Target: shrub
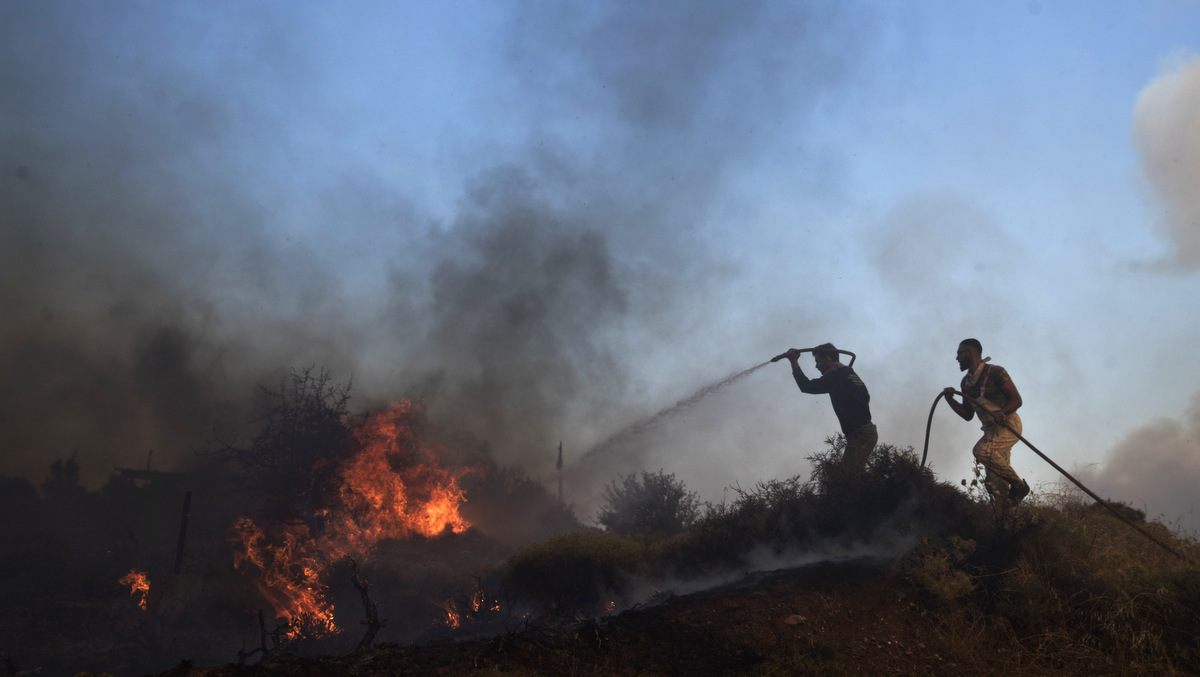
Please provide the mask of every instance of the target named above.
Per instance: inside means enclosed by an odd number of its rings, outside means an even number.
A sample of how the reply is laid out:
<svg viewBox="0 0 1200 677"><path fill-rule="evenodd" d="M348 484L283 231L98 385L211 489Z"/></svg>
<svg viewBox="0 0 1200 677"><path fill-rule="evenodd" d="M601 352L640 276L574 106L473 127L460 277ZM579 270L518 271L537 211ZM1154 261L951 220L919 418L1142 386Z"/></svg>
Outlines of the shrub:
<svg viewBox="0 0 1200 677"><path fill-rule="evenodd" d="M541 484L528 476L519 468L497 465L488 458L475 466L482 470L464 478L461 485L469 499L461 508L461 513L471 524L494 538L515 547L563 533L577 530L583 527L576 518L572 506L564 504Z"/></svg>
<svg viewBox="0 0 1200 677"><path fill-rule="evenodd" d="M994 542L1007 544L1014 557L979 561L978 571L988 582L984 605L1030 643L1054 647L1057 653L1093 656L1116 665L1142 664L1173 665L1193 671L1200 667L1200 655L1191 648L1200 632L1200 613L1196 612L1200 588L1200 568L1180 561L1098 505L1074 492L1042 492L1038 500L1004 521ZM1196 544L1173 538L1166 526L1147 521L1139 526L1176 550L1196 557ZM1142 520L1137 512L1125 507L1123 514L1136 521ZM993 554L1001 549L992 544Z"/></svg>
<svg viewBox="0 0 1200 677"><path fill-rule="evenodd" d="M683 483L676 480L674 474L665 474L661 469L656 473L642 472L640 478L636 474L632 474L608 485L604 493L604 503L597 518L597 522L613 533L624 535L670 536L681 533L690 527L699 515L700 503L695 493L688 491Z"/></svg>
<svg viewBox="0 0 1200 677"><path fill-rule="evenodd" d="M903 576L942 602L957 600L971 593L974 587L973 579L962 568L967 556L976 549L975 541L961 539L954 534L945 539L937 541L922 539L920 546L902 560L901 569Z"/></svg>
<svg viewBox="0 0 1200 677"><path fill-rule="evenodd" d="M638 568L642 555L642 547L630 539L595 530L588 530L561 535L520 549L509 558L506 568L507 585L511 591L548 609L564 613L593 609L613 596L619 596L627 589L632 575Z"/></svg>
<svg viewBox="0 0 1200 677"><path fill-rule="evenodd" d="M731 505L708 505L703 514L687 532L652 545L647 554L657 573L675 576L699 575L714 571L745 568L750 553L763 546L777 550L804 540L807 534L814 502L811 488L798 475L784 480L771 480L757 483L751 490L735 489L737 496Z"/></svg>
<svg viewBox="0 0 1200 677"><path fill-rule="evenodd" d="M336 494L335 459L348 455L350 438L346 421L351 385L334 383L328 372L311 367L290 373L290 383L282 378L278 391L259 385L262 393L261 429L247 448L218 441L217 447L204 453L215 459L234 463L240 468L251 491L270 505L266 509L271 521L286 522L299 518L311 525L315 525L315 515L323 509L327 494Z"/></svg>
<svg viewBox="0 0 1200 677"><path fill-rule="evenodd" d="M937 538L954 532L969 540L985 533L990 512L947 484L937 481L930 470L921 467L913 448L900 448L885 444L875 447L864 473L858 478L847 478L837 471L844 442L840 435L826 439L827 449L809 458L814 470L807 481L799 477L761 482L749 490L736 489L737 497L730 505L710 506L687 533L651 546L649 554L657 571L685 576L749 566L751 553L767 551L775 554L876 541L882 534Z"/></svg>

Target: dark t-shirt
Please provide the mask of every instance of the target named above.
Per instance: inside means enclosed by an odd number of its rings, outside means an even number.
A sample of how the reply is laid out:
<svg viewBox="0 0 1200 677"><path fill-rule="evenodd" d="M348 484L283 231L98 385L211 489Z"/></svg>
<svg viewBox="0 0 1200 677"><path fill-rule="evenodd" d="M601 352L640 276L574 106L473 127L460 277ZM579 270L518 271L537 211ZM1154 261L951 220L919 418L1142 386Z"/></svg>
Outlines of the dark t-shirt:
<svg viewBox="0 0 1200 677"><path fill-rule="evenodd" d="M851 367L840 366L815 379L809 380L798 367L793 370L793 375L801 391L810 394L828 393L835 413L841 425L843 433L849 433L866 424L871 423L871 416L869 408L870 395L865 385Z"/></svg>

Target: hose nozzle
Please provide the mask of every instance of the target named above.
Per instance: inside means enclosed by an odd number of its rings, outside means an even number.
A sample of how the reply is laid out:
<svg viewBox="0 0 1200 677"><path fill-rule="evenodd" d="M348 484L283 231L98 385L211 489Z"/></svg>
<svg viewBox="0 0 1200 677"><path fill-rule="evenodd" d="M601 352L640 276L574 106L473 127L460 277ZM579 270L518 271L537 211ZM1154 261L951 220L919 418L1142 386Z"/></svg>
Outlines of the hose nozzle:
<svg viewBox="0 0 1200 677"><path fill-rule="evenodd" d="M851 358L850 362L848 366L853 366L856 356L853 352L839 349L835 349L836 352L840 354L849 355ZM788 357L788 353L785 352L774 357L769 362L776 362ZM807 348L805 349L798 349L799 354L800 353L812 352L818 348Z"/></svg>

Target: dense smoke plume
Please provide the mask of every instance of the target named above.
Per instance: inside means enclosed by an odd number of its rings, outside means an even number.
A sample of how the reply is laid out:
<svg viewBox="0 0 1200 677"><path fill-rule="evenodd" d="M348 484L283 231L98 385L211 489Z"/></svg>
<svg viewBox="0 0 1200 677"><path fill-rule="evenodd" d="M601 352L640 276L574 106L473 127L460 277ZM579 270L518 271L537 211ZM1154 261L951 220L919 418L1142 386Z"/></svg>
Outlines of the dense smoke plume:
<svg viewBox="0 0 1200 677"><path fill-rule="evenodd" d="M1156 214L1159 228L1175 249L1167 262L1187 269L1200 265L1200 139L1200 57L1193 56L1152 81L1139 95L1135 112L1135 136L1141 151L1143 168L1156 194L1161 200L1162 210Z"/></svg>
<svg viewBox="0 0 1200 677"><path fill-rule="evenodd" d="M551 483L559 440L568 470L598 443L699 390L787 349L830 341L857 352L883 440L919 445L928 400L958 378L951 349L965 335L977 335L1029 392L1030 414L1048 415L1052 384L1075 380L1082 362L1064 350L1018 359L1027 346L1055 345L1057 309L1038 308L1030 290L995 291L1010 271L1040 295L1063 270L1028 243L986 194L938 185L888 198L843 194L850 158L827 142L830 122L852 125L876 113L846 114L873 76L863 70L894 27L886 14L818 3L491 5L464 28L449 14L394 7L367 18L355 10L245 3L191 8L114 3L100 8L33 2L5 4L0 22L0 296L7 313L0 335L0 474L42 479L51 461L76 455L87 485L98 487L117 466L177 468L192 461L191 450L252 434L260 384L276 388L288 370L316 365L353 386L352 411L407 397L424 400L431 418L463 441ZM802 397L783 366L773 365L641 435L568 480L567 497L587 517L589 497L619 474L664 468L713 501L729 486L799 473L837 424L824 398ZM1149 174L1171 207L1171 235L1185 263L1193 246L1195 162L1163 153L1193 147L1173 141L1189 130L1194 62L1146 88L1137 123ZM931 457L940 471L966 470L973 427L938 419ZM387 27L420 26L424 41L398 39ZM877 206L850 218L842 203L874 200ZM438 78L422 77L417 63L436 64Z"/></svg>
<svg viewBox="0 0 1200 677"><path fill-rule="evenodd" d="M7 92L0 113L0 264L7 317L0 338L0 367L8 374L0 391L0 473L42 479L51 460L76 455L86 484L97 487L115 466L142 467L152 448L157 469L181 468L215 438L235 441L250 432L261 385L276 387L289 369L317 365L354 384L352 408L374 407L403 396L425 399L432 418L472 443L486 444L497 459L541 476L553 467L558 440L566 441L568 462L605 437L723 373L742 369L786 347L746 338L743 326L708 327L707 316L733 292L719 288L738 274L739 263L701 232L738 201L729 173L759 163L803 160L799 135L819 99L848 79L871 27L842 25L850 18L816 4L755 2L724 5L677 4L497 7L485 48L502 57L482 66L496 85L470 90L468 108L493 111L486 124L454 117L458 101L411 101L389 84L411 76L411 61L388 62L327 29L337 23L266 4L183 9L118 3L99 8L50 3L7 3L0 24L0 78ZM406 151L404 120L425 114L429 105L446 105L439 146ZM648 465L635 454L624 467L604 467L593 484ZM762 337L787 326L772 319L753 328ZM747 356L728 349L750 344Z"/></svg>

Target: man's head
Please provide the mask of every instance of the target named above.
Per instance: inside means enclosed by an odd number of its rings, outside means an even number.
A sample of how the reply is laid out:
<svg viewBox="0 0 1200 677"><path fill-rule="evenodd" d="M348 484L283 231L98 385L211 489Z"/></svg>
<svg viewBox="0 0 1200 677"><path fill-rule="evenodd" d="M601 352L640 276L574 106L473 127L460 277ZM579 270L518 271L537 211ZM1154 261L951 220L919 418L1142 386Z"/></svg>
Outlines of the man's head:
<svg viewBox="0 0 1200 677"><path fill-rule="evenodd" d="M838 352L832 343L824 343L813 349L815 365L818 371L823 374L834 368L838 361Z"/></svg>
<svg viewBox="0 0 1200 677"><path fill-rule="evenodd" d="M965 371L975 366L981 361L982 355L982 349L981 344L977 339L969 338L960 342L956 355L960 370Z"/></svg>

